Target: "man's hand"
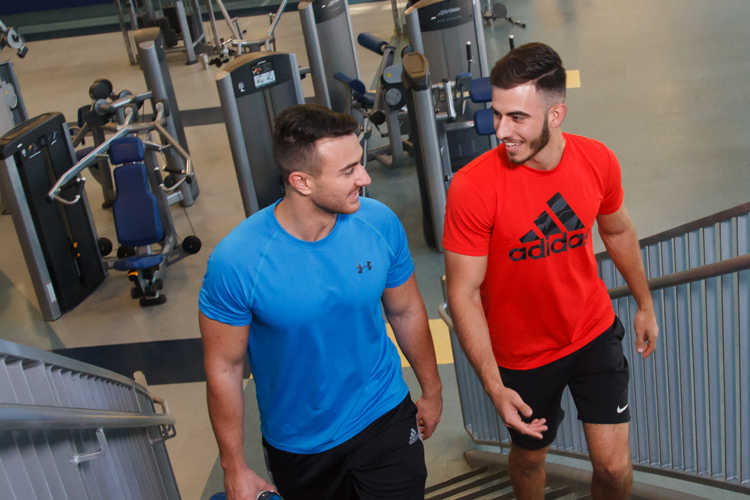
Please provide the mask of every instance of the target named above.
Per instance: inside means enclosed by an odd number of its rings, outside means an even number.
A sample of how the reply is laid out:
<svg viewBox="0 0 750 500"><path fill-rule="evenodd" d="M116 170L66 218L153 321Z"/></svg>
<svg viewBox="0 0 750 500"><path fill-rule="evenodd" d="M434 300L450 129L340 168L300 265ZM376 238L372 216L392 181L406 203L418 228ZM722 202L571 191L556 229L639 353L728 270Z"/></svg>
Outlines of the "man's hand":
<svg viewBox="0 0 750 500"><path fill-rule="evenodd" d="M635 345L637 353L641 354L643 359L647 358L655 349L659 331L653 308L648 308L644 309L639 309L635 317L634 325L636 336L636 340Z"/></svg>
<svg viewBox="0 0 750 500"><path fill-rule="evenodd" d="M260 493L264 491L270 491L277 492L275 487L262 479L254 472L245 466L234 470L224 470L224 483L227 500L256 500Z"/></svg>
<svg viewBox="0 0 750 500"><path fill-rule="evenodd" d="M441 418L442 408L442 397L439 392L436 396L428 397L424 395L415 402L418 410L416 416L423 439L428 439L434 432Z"/></svg>
<svg viewBox="0 0 750 500"><path fill-rule="evenodd" d="M543 438L542 432L547 431L546 419L535 419L530 423L525 423L521 418L520 413L528 418L533 414L532 410L521 398L517 392L507 387L503 387L491 397L498 412L506 427L513 429L518 432L539 439Z"/></svg>

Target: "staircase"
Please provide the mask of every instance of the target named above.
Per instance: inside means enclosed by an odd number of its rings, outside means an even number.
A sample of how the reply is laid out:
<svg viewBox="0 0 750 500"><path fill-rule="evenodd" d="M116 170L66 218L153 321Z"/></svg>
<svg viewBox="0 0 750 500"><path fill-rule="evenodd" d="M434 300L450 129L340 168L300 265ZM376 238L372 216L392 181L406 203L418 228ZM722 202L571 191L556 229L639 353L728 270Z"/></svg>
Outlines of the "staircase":
<svg viewBox="0 0 750 500"><path fill-rule="evenodd" d="M497 500L512 500L516 498L512 489L507 469L493 466L484 466L427 488L426 491L425 500L472 500L476 499ZM552 500L559 499L563 500L590 499L589 485L563 481L556 478L548 478L548 483L545 489L545 500Z"/></svg>

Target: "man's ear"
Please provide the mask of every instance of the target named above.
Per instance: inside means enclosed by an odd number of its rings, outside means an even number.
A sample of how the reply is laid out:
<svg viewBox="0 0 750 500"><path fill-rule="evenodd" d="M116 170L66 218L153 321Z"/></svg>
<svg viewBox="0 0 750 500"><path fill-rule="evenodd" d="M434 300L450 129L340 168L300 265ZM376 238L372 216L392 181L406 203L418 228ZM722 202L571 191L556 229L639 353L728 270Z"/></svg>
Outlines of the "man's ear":
<svg viewBox="0 0 750 500"><path fill-rule="evenodd" d="M302 195L307 196L311 194L311 185L313 180L311 176L303 172L298 171L294 171L289 175L288 180L290 187Z"/></svg>
<svg viewBox="0 0 750 500"><path fill-rule="evenodd" d="M551 128L556 128L560 127L565 117L567 111L567 107L564 103L560 103L552 106L548 111L548 126Z"/></svg>

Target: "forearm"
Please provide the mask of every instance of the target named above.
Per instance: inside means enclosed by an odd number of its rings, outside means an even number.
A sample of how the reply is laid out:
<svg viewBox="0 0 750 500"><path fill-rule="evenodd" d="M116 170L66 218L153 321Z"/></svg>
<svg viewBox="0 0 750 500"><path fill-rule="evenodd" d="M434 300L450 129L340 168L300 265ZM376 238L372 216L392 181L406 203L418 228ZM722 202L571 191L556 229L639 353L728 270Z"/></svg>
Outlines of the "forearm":
<svg viewBox="0 0 750 500"><path fill-rule="evenodd" d="M643 265L636 229L632 225L621 233L610 234L600 231L601 238L613 262L624 278L640 310L653 309L652 298Z"/></svg>
<svg viewBox="0 0 750 500"><path fill-rule="evenodd" d="M438 373L436 356L434 346L424 305L421 303L403 314L388 316L389 322L392 328L398 344L407 360L414 371L424 396L431 397L441 396L442 386Z"/></svg>
<svg viewBox="0 0 750 500"><path fill-rule="evenodd" d="M244 455L244 396L242 384L242 365L209 372L207 369L207 394L209 415L219 448L221 465L224 470L234 470L246 467Z"/></svg>
<svg viewBox="0 0 750 500"><path fill-rule="evenodd" d="M493 352L487 323L478 289L473 292L453 291L449 288L449 308L455 331L464 352L479 378L486 392L491 396L504 387Z"/></svg>

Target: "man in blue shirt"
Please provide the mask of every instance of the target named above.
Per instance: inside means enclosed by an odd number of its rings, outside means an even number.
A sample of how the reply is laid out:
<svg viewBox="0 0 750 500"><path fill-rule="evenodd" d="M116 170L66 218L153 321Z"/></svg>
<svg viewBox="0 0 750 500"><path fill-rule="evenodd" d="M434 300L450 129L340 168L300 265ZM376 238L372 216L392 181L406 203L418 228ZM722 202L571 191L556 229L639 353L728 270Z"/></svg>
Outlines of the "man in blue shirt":
<svg viewBox="0 0 750 500"><path fill-rule="evenodd" d="M262 490L277 490L287 500L330 500L423 499L426 474L422 438L428 438L438 425L442 408L441 386L424 304L418 289L404 230L394 213L378 201L358 198L360 189L371 181L360 161L362 153L356 134L358 127L355 119L313 104L288 108L277 116L274 134L274 156L286 189L286 197L241 222L216 248L211 255L200 295L200 326L204 344L209 412L219 447L228 500L254 500ZM276 486L269 485L248 468L244 460L242 366L247 352L255 383L267 466ZM403 379L398 351L387 336L383 311L422 388L422 396L413 404Z"/></svg>

